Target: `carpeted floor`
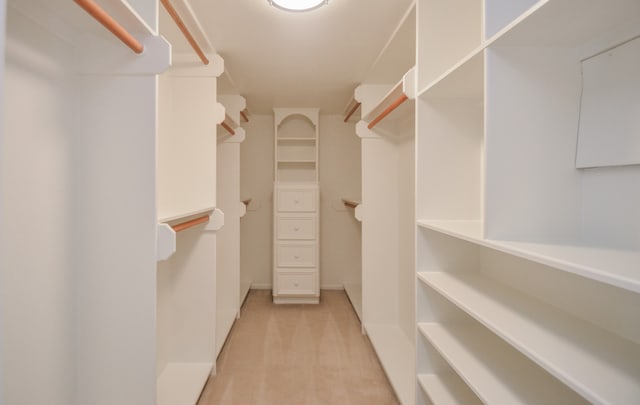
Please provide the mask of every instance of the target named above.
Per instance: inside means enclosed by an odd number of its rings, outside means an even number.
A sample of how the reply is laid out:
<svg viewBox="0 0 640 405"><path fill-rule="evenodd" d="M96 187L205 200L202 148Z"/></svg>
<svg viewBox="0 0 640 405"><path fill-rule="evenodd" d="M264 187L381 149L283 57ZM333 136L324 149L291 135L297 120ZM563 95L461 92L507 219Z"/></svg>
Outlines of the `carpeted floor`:
<svg viewBox="0 0 640 405"><path fill-rule="evenodd" d="M361 334L359 322L344 291L322 291L320 305L273 305L270 290L251 290L243 307L241 319L237 320L218 359L216 376L211 378L205 387L198 405L321 405L329 404L352 405L396 405L398 402L367 337Z"/></svg>

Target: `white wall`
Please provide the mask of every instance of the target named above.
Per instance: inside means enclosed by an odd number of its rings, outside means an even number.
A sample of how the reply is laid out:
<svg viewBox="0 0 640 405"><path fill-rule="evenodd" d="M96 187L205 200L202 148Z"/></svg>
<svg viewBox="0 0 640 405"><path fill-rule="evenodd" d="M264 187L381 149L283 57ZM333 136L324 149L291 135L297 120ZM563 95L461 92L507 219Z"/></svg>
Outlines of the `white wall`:
<svg viewBox="0 0 640 405"><path fill-rule="evenodd" d="M341 115L320 115L319 153L320 167L320 266L321 288L340 288L351 270L361 266L360 242L360 226L339 199L343 197L360 198L360 140L355 134L354 123L344 123ZM249 123L245 123L246 139L241 145L241 198L252 198L246 214L241 220L241 276L252 280L254 287L270 288L272 281L273 174L273 159L274 142L273 115L251 115Z"/></svg>
<svg viewBox="0 0 640 405"><path fill-rule="evenodd" d="M340 199L344 197L361 199L361 165L360 138L356 135L354 123L344 123L342 115L321 115L320 120L319 152L320 168L320 276L321 288L341 288L344 282L355 281L348 278L355 273L360 276L361 260L361 225L353 216L353 209L347 209Z"/></svg>

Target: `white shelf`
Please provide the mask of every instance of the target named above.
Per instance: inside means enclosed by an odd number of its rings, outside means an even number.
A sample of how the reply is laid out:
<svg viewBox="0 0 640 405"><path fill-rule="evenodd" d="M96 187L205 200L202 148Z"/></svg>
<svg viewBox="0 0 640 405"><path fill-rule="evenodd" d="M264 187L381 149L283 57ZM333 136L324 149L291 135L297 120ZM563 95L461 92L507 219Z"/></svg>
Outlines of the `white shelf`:
<svg viewBox="0 0 640 405"><path fill-rule="evenodd" d="M547 304L496 283L482 276L453 274L437 272L418 273L418 278L459 307L591 402L606 403L624 403L631 398L640 398L640 346L579 319L566 314Z"/></svg>
<svg viewBox="0 0 640 405"><path fill-rule="evenodd" d="M417 220L419 226L439 232L480 245L568 272L604 283L635 292L640 292L640 273L639 269L640 257L640 252L635 251L578 245L568 245L489 240L482 237L482 221L433 221Z"/></svg>
<svg viewBox="0 0 640 405"><path fill-rule="evenodd" d="M157 405L195 405L210 374L214 363L169 363L158 378L157 385Z"/></svg>
<svg viewBox="0 0 640 405"><path fill-rule="evenodd" d="M359 320L362 322L362 285L355 283L345 283L344 286L345 291Z"/></svg>
<svg viewBox="0 0 640 405"><path fill-rule="evenodd" d="M237 317L238 312L233 309L225 309L221 310L219 309L216 314L216 356L218 356L224 345L234 323Z"/></svg>
<svg viewBox="0 0 640 405"><path fill-rule="evenodd" d="M478 405L483 404L478 398L460 378L457 374L450 372L443 372L440 374L434 374L418 375L418 381L423 391L429 398L433 404L442 405Z"/></svg>
<svg viewBox="0 0 640 405"><path fill-rule="evenodd" d="M410 404L414 403L415 388L414 384L415 380L414 349L412 344L398 326L393 325L375 324L366 324L365 329L387 376L391 383L397 396L402 404Z"/></svg>
<svg viewBox="0 0 640 405"><path fill-rule="evenodd" d="M285 138L281 137L276 139L278 140L276 141L285 143L288 142L304 142L315 143L315 138L303 137L289 137Z"/></svg>
<svg viewBox="0 0 640 405"><path fill-rule="evenodd" d="M483 402L489 404L561 404L584 403L583 399L563 385L483 327L463 324L457 325L443 325L432 323L419 323L418 327L420 332L434 347Z"/></svg>
<svg viewBox="0 0 640 405"><path fill-rule="evenodd" d="M413 99L415 94L414 87L414 68L411 68L398 83L397 83L368 111L362 113L362 120L366 122L370 122L387 109L402 96L406 96L409 100ZM413 104L405 101L392 111L385 119L391 121L405 118L414 112Z"/></svg>
<svg viewBox="0 0 640 405"><path fill-rule="evenodd" d="M246 299L251 287L251 282L247 281L241 281L240 284L240 301L239 305L242 306L242 305Z"/></svg>
<svg viewBox="0 0 640 405"><path fill-rule="evenodd" d="M640 12L640 3L636 0L618 0L612 8L611 3L599 0L542 0L490 39L487 43L502 46L546 46L565 47L580 46L615 29L634 21ZM567 15L570 11L571 24L567 24Z"/></svg>
<svg viewBox="0 0 640 405"><path fill-rule="evenodd" d="M435 80L418 91L418 97L423 98L471 99L482 100L484 95L484 46L481 46L470 53Z"/></svg>
<svg viewBox="0 0 640 405"><path fill-rule="evenodd" d="M210 214L215 210L215 206L210 206L202 208L182 212L176 213L166 214L157 221L160 223L172 223L192 217L207 213Z"/></svg>
<svg viewBox="0 0 640 405"><path fill-rule="evenodd" d="M290 159L292 160L278 160L278 164L295 164L299 163L308 164L315 164L315 160L302 160L298 159L296 160Z"/></svg>

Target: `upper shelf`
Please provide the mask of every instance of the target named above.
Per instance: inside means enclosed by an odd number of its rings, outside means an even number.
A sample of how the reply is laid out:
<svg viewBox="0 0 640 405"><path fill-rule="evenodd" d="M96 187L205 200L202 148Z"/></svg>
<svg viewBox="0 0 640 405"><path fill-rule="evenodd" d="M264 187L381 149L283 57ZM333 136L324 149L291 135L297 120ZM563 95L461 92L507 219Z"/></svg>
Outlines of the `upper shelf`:
<svg viewBox="0 0 640 405"><path fill-rule="evenodd" d="M638 293L640 292L640 273L638 269L640 261L640 252L636 251L591 246L576 244L561 244L503 241L487 239L483 237L483 223L479 221L434 221L420 220L416 223L422 227L493 249L584 277Z"/></svg>
<svg viewBox="0 0 640 405"><path fill-rule="evenodd" d="M225 112L225 119L219 124L230 134L235 136L236 129L240 127L241 115L246 108L246 102L245 98L239 95L218 95L219 102L224 106Z"/></svg>
<svg viewBox="0 0 640 405"><path fill-rule="evenodd" d="M402 79L381 97L377 96L376 92L380 94L381 86L373 86L363 85L356 88L355 99L362 103L362 120L368 123L368 129L372 129L376 125L383 119L400 119L407 116L413 112L413 106L404 101L415 98L415 66L404 75Z"/></svg>

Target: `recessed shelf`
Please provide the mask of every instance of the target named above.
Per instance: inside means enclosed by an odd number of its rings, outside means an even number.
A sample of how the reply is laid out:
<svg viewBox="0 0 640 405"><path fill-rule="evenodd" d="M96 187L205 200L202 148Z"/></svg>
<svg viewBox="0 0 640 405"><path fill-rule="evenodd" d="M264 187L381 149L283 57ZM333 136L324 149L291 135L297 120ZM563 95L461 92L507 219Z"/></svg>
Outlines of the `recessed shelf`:
<svg viewBox="0 0 640 405"><path fill-rule="evenodd" d="M418 220L418 226L516 256L614 286L636 292L640 292L640 273L638 269L640 261L640 252L635 251L580 245L523 242L490 240L482 237L482 221L434 221Z"/></svg>
<svg viewBox="0 0 640 405"><path fill-rule="evenodd" d="M460 378L458 375L452 372L442 372L439 374L428 374L418 375L418 381L423 391L430 399L433 404L444 405L457 405L462 404L466 405L483 404L478 398Z"/></svg>
<svg viewBox="0 0 640 405"><path fill-rule="evenodd" d="M470 324L453 324L445 325L433 323L418 323L418 330L433 346L484 403L493 404L560 404L587 403L583 399L569 389L483 327Z"/></svg>
<svg viewBox="0 0 640 405"><path fill-rule="evenodd" d="M304 142L315 143L315 138L294 137L287 138L279 137L281 138L277 138L277 141L281 143L291 142L293 143L300 142Z"/></svg>
<svg viewBox="0 0 640 405"><path fill-rule="evenodd" d="M422 272L417 275L421 281L442 295L587 399L596 403L624 403L631 398L640 398L640 347L636 344L565 313L550 305L478 275L435 272Z"/></svg>

